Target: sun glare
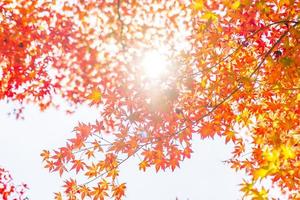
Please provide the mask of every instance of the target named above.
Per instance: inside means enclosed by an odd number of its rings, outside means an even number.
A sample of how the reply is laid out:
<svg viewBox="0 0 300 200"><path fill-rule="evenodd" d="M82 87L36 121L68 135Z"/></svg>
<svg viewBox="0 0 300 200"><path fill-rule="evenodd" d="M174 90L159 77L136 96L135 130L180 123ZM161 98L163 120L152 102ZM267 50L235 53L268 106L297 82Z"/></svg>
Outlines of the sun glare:
<svg viewBox="0 0 300 200"><path fill-rule="evenodd" d="M160 78L161 76L167 72L168 63L167 60L163 54L161 54L157 51L150 51L145 54L141 64L142 66L143 71L145 75L146 76L152 79Z"/></svg>

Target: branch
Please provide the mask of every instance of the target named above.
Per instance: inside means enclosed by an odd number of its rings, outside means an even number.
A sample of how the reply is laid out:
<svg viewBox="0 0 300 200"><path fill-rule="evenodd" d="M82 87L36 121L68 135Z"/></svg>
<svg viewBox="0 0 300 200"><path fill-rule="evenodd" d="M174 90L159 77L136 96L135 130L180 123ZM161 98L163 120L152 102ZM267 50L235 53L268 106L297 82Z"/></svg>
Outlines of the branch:
<svg viewBox="0 0 300 200"><path fill-rule="evenodd" d="M280 37L268 51L262 59L261 61L255 69L250 75L249 78L251 78L261 67L266 59L272 52L275 48L288 33L290 29L290 27L288 30L283 33ZM300 22L298 22L292 27L294 27Z"/></svg>
<svg viewBox="0 0 300 200"><path fill-rule="evenodd" d="M271 90L290 90L291 91L296 90L300 90L300 87L296 88L280 88L276 89L278 88L275 89L275 88Z"/></svg>
<svg viewBox="0 0 300 200"><path fill-rule="evenodd" d="M190 126L196 125L199 121L213 113L214 111L229 99L237 92L242 88L242 85L240 85L236 88L227 96L220 102L214 106L212 110L207 113L203 115L193 122L192 122ZM290 27L288 30L283 33L280 37L269 50L265 54L260 62L254 70L249 76L250 79L262 66L266 59L272 52L275 48L282 40L288 33L290 31ZM170 137L178 134L188 128L189 126L187 126L178 131L173 134L166 136L169 137ZM300 21L296 22L293 21L293 23L296 23L291 27L294 27L300 23ZM281 22L276 22L278 23L282 23L287 21L279 21ZM159 141L163 138L158 138L158 142ZM274 24L276 24L275 23L268 25L270 26Z"/></svg>
<svg viewBox="0 0 300 200"><path fill-rule="evenodd" d="M136 149L133 153L129 155L118 163L117 166L110 170L106 171L102 173L90 180L82 184L82 185L86 185L100 178L111 171L111 170L116 169L122 164L130 158L137 153L144 147L150 144L153 144L162 140L165 138L171 137L176 135L188 128L188 127L193 126L199 122L199 121L213 113L213 112L228 100L236 93L242 88L242 85L237 86L232 92L221 101L217 104L208 112L200 117L196 120L192 122L190 126L186 126L182 128L182 129L170 135L165 135L160 137L153 141L142 144L138 147ZM288 33L290 29L289 29L283 33L280 37L274 44L265 54L262 59L254 70L249 76L250 79L254 74L258 72L258 71L262 66L266 59L272 52L275 48L282 40ZM232 53L231 53L222 60L225 60L232 55L234 54ZM296 24L292 27L294 27L300 22L292 22ZM283 23L287 21L281 21L279 22L275 22L278 23ZM119 7L120 0L118 0L118 5ZM274 24L276 24L275 23L268 25L270 26ZM259 29L256 33L260 31Z"/></svg>
<svg viewBox="0 0 300 200"><path fill-rule="evenodd" d="M147 143L144 144L139 146L134 152L135 153L133 153L129 155L124 159L117 164L117 166L110 170L104 172L92 179L91 180L84 183L81 185L86 185L100 178L108 173L112 170L117 169L120 165L126 161L134 155L141 149L145 146L146 146Z"/></svg>
<svg viewBox="0 0 300 200"><path fill-rule="evenodd" d="M197 72L190 74L177 77L180 78L184 78L197 75L201 73L206 72L218 66L223 62L225 61L239 51L243 46L241 43L235 50L224 57L215 64L213 66L209 67ZM282 20L280 21L274 22L267 25L263 27L262 27L254 32L248 37L245 38L245 41L247 41L258 33L274 25L280 24L285 23L283 24L294 23L294 25L293 27L300 23L299 22L299 21Z"/></svg>

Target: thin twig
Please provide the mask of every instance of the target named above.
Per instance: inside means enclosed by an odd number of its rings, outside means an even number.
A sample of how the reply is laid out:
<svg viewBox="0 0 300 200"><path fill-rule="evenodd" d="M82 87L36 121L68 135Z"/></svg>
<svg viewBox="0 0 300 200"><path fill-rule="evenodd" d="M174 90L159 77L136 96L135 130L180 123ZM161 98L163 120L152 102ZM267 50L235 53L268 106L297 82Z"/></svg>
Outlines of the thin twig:
<svg viewBox="0 0 300 200"><path fill-rule="evenodd" d="M215 64L213 66L209 67L197 72L190 74L182 76L177 77L180 78L184 78L194 76L199 74L200 73L206 72L220 65L221 63L225 61L239 51L243 46L241 43L235 50L224 57ZM267 25L263 27L262 27L254 32L249 36L246 39L245 37L245 41L247 41L258 33L266 29L267 28L271 27L271 26L283 23L294 23L295 25L293 27L299 23L299 21L292 21L286 20L282 20L280 21L274 22Z"/></svg>
<svg viewBox="0 0 300 200"><path fill-rule="evenodd" d="M120 165L126 161L134 155L141 149L146 145L145 144L141 145L134 151L135 152L129 155L124 159L118 163L116 167L112 168L115 169L117 169ZM106 171L97 176L89 181L81 185L86 185L100 178L110 172L112 170L107 170L109 171Z"/></svg>
<svg viewBox="0 0 300 200"><path fill-rule="evenodd" d="M249 76L250 79L262 66L266 59L272 52L275 48L282 40L287 34L288 33L290 29L289 29L283 33L280 37L266 53L260 62L254 70ZM197 123L204 118L208 116L212 113L219 107L229 99L237 92L242 88L242 85L240 85L235 89L227 96L220 102L214 106L212 110L198 118L198 119L191 123L191 126L195 125ZM170 136L168 137L176 135L188 128L190 126L185 126L185 127L171 135L167 135ZM296 22L293 27L294 27L300 22ZM159 140L160 142L160 137Z"/></svg>
<svg viewBox="0 0 300 200"><path fill-rule="evenodd" d="M155 142L159 142L160 141L164 138L170 137L178 134L188 128L189 126L186 126L180 130L175 132L174 134L162 136L156 140L140 145L134 152L118 163L116 167L113 168L116 169L122 164L134 155L144 147ZM218 108L234 95L237 92L242 88L242 85L240 85L237 87L227 96L220 102L213 107L210 111L200 117L196 120L192 122L190 126L194 125L204 118L210 115L211 114ZM275 48L282 40L287 34L288 33L290 29L289 29L283 33L280 37L266 53L260 62L254 70L249 76L250 79L254 74L258 73L256 72L261 68L266 59L272 52ZM109 170L104 172L87 182L82 185L86 185L100 178L111 171L112 170ZM294 27L300 22L295 22L295 23ZM279 22L282 23L284 22Z"/></svg>

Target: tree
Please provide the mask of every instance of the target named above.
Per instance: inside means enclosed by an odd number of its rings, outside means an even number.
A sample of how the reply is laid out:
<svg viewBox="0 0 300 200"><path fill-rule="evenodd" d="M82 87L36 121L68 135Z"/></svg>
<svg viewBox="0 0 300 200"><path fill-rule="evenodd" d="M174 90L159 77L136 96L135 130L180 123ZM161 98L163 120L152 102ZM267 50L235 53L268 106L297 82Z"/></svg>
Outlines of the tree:
<svg viewBox="0 0 300 200"><path fill-rule="evenodd" d="M300 4L298 0L258 1L204 1L200 0L190 1L123 1L119 0L105 1L81 1L54 3L50 1L35 1L29 2L24 0L14 4L8 2L0 4L2 16L0 33L0 39L7 44L0 51L3 62L0 98L22 103L33 102L39 104L41 110L61 104L54 97L59 96L74 106L87 103L100 109L101 114L96 122L86 124L81 122L74 128L75 136L66 142L66 145L52 152L45 150L41 154L49 171L58 171L60 175L68 171L74 171L79 176L86 177L86 182L79 182L75 179L65 180L64 192L68 199L91 197L95 199L105 199L108 195L120 200L125 195L126 183L118 184L116 180L119 175L119 166L133 156L140 156L139 170L145 170L153 165L156 170L176 169L185 158L190 158L192 152L191 143L192 137L198 135L202 138L220 136L225 138L226 142L232 142L235 146L232 156L227 162L233 169L246 171L245 182L241 183L241 190L245 196L255 199L267 199L268 189L264 184L264 180L269 180L291 199L297 199L300 186L300 149L299 144L300 102L299 89L300 78L299 61L299 18ZM62 199L62 193L56 193L56 199ZM72 112L72 107L65 109Z"/></svg>
<svg viewBox="0 0 300 200"><path fill-rule="evenodd" d="M12 181L13 180L9 172L3 168L0 168L0 195L1 199L6 200L12 199L19 200L26 200L25 193L28 188L26 184L19 185L15 185Z"/></svg>

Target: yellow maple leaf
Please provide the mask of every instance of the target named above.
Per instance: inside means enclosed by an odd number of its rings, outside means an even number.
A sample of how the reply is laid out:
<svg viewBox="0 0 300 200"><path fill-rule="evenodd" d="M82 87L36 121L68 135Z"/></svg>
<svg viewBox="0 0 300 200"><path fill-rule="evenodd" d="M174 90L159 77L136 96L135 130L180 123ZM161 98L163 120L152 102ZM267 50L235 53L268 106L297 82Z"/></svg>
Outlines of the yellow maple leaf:
<svg viewBox="0 0 300 200"><path fill-rule="evenodd" d="M216 23L218 19L217 15L215 13L208 11L209 12L205 12L204 15L200 16L202 17L200 18L208 21L213 21L211 22Z"/></svg>
<svg viewBox="0 0 300 200"><path fill-rule="evenodd" d="M241 186L240 192L241 190L246 196L252 193L253 193L253 188L254 184L253 183L249 183L244 180L243 179L243 183L239 185Z"/></svg>
<svg viewBox="0 0 300 200"><path fill-rule="evenodd" d="M235 10L239 8L240 6L240 1L238 0L236 1L232 4L231 8Z"/></svg>
<svg viewBox="0 0 300 200"><path fill-rule="evenodd" d="M274 163L277 163L279 160L280 153L279 150L275 149L271 150L270 149L266 149L263 153L263 155L267 161Z"/></svg>
<svg viewBox="0 0 300 200"><path fill-rule="evenodd" d="M260 169L256 169L253 173L253 179L255 180L262 179L268 175L269 171L268 169L262 168L258 168Z"/></svg>
<svg viewBox="0 0 300 200"><path fill-rule="evenodd" d="M139 165L139 169L145 171L146 171L146 168L150 166L149 165L148 162L144 160L145 161L142 161Z"/></svg>
<svg viewBox="0 0 300 200"><path fill-rule="evenodd" d="M286 146L282 145L281 147L282 153L284 157L284 159L293 159L297 156L296 155L292 147L290 146Z"/></svg>
<svg viewBox="0 0 300 200"><path fill-rule="evenodd" d="M193 5L193 9L201 11L203 9L204 5L203 0L198 0L194 1Z"/></svg>
<svg viewBox="0 0 300 200"><path fill-rule="evenodd" d="M88 96L87 98L90 100L91 100L91 101L90 105L99 104L101 101L102 95L101 91L97 88L93 88L95 89L92 89L92 91Z"/></svg>
<svg viewBox="0 0 300 200"><path fill-rule="evenodd" d="M261 189L253 194L253 199L258 200L267 200L268 198L268 190L266 190L263 186L262 189Z"/></svg>
<svg viewBox="0 0 300 200"><path fill-rule="evenodd" d="M300 92L298 95L297 93L297 97L296 100L299 101L300 101Z"/></svg>
<svg viewBox="0 0 300 200"><path fill-rule="evenodd" d="M279 6L281 7L285 5L288 6L290 5L290 0L279 0Z"/></svg>
<svg viewBox="0 0 300 200"><path fill-rule="evenodd" d="M54 193L55 195L54 199L57 200L62 200L62 195L59 191L59 193Z"/></svg>

